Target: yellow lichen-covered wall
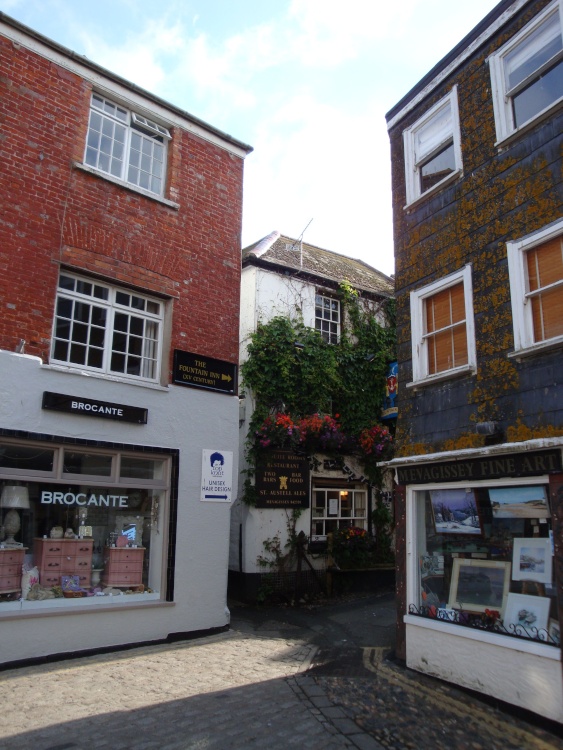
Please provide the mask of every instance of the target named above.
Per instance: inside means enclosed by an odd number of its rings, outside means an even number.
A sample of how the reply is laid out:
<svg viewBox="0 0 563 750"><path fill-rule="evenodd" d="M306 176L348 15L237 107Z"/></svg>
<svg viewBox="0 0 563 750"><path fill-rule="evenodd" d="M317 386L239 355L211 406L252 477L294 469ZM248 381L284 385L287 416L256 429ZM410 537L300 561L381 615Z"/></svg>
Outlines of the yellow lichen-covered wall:
<svg viewBox="0 0 563 750"><path fill-rule="evenodd" d="M500 147L495 145L496 139L488 56L521 28L548 2L531 2L495 36L391 129L392 167L400 395L396 443L399 455L410 455L484 445L484 438L476 434L475 423L495 420L501 427L505 438L519 440L560 434L563 428L562 351L552 351L520 361L509 355L514 347L506 242L532 233L563 216L563 107ZM406 386L412 379L412 361L409 293L462 268L471 263L476 337L477 371L470 376L416 389ZM446 187L406 208L403 131L452 89L457 84L464 174Z"/></svg>

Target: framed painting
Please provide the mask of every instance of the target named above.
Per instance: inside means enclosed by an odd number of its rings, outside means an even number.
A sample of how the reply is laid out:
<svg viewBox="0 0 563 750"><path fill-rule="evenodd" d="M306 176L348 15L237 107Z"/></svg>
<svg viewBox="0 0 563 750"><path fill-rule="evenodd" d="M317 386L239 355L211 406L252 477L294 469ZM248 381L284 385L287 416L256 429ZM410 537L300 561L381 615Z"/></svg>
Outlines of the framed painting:
<svg viewBox="0 0 563 750"><path fill-rule="evenodd" d="M445 534L482 535L482 528L474 490L450 489L430 490L430 496L434 525L436 533Z"/></svg>
<svg viewBox="0 0 563 750"><path fill-rule="evenodd" d="M542 485L531 485L529 486L519 486L492 488L488 490L491 504L493 519L506 518L522 519L531 518L549 518L549 510L547 502L547 488Z"/></svg>
<svg viewBox="0 0 563 750"><path fill-rule="evenodd" d="M538 631L547 630L551 600L547 597L510 593L507 598L507 602L503 622L505 628L510 632L530 638L540 637Z"/></svg>
<svg viewBox="0 0 563 750"><path fill-rule="evenodd" d="M552 559L551 542L549 538L514 538L513 545L512 579L516 581L533 581L550 584L552 580Z"/></svg>
<svg viewBox="0 0 563 750"><path fill-rule="evenodd" d="M448 609L460 609L470 612L484 613L487 609L499 611L502 617L504 611L510 586L510 577L511 567L510 562L476 559L454 558L449 596Z"/></svg>

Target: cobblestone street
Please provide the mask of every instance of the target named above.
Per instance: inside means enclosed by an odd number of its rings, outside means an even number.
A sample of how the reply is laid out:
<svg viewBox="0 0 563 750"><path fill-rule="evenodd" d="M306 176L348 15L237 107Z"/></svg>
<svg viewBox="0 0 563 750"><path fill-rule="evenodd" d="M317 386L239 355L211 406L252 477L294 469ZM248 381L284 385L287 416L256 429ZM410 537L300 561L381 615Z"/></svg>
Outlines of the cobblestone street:
<svg viewBox="0 0 563 750"><path fill-rule="evenodd" d="M254 610L235 606L231 631L193 641L154 646L7 671L0 674L0 747L6 750L88 750L102 748L122 749L197 750L261 748L272 750L295 747L325 750L348 747L363 750L425 748L440 750L549 750L563 746L556 734L502 711L452 687L405 669L391 660L393 597L368 597L358 602L305 609Z"/></svg>

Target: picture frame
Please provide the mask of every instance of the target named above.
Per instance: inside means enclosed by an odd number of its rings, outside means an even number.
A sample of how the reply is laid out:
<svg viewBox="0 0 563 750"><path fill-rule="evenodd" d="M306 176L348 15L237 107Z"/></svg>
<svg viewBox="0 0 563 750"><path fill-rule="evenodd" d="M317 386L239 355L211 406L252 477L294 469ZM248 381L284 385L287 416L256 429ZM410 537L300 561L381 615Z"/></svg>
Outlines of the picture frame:
<svg viewBox="0 0 563 750"><path fill-rule="evenodd" d="M548 633L550 637L558 647L561 645L560 624L556 619L550 618L548 622Z"/></svg>
<svg viewBox="0 0 563 750"><path fill-rule="evenodd" d="M513 545L512 578L516 581L534 581L546 584L550 584L552 580L552 558L551 543L549 538L532 537L534 538L514 538Z"/></svg>
<svg viewBox="0 0 563 750"><path fill-rule="evenodd" d="M470 490L454 488L438 489L429 491L435 531L439 534L474 535L482 536L482 525L477 502L474 490Z"/></svg>
<svg viewBox="0 0 563 750"><path fill-rule="evenodd" d="M483 613L488 609L498 611L502 617L505 609L511 580L511 563L506 561L499 561L468 558L454 558L448 603L447 608L463 610L468 612Z"/></svg>
<svg viewBox="0 0 563 750"><path fill-rule="evenodd" d="M547 631L551 600L545 597L513 593L508 594L503 622L504 626L508 631L524 637L533 638L539 637L539 631L543 630Z"/></svg>
<svg viewBox="0 0 563 750"><path fill-rule="evenodd" d="M527 486L513 486L493 488L489 488L488 492L492 510L493 521L500 518L531 519L549 518L549 511L546 488L542 485L529 485Z"/></svg>

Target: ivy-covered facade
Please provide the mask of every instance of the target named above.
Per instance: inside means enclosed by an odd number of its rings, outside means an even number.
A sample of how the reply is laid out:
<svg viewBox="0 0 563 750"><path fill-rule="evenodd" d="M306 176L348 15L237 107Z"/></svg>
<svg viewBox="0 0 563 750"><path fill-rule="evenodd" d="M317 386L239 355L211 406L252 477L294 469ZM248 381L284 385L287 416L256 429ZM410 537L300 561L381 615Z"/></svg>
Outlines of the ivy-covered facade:
<svg viewBox="0 0 563 750"><path fill-rule="evenodd" d="M396 272L397 339L401 396L393 467L397 478L397 548L398 652L411 666L563 722L560 626L563 615L563 166L562 162L563 102L563 6L556 0L504 0L386 115L391 144Z"/></svg>
<svg viewBox="0 0 563 750"><path fill-rule="evenodd" d="M231 593L253 600L266 594L266 579L286 574L285 587L300 586L296 576L310 579L307 588L323 589L329 542L334 538L334 557L339 555L338 541L363 553L355 559L362 568L390 558L390 494L378 464L391 457L395 419L383 419L382 408L390 399L386 389L389 366L395 358L393 280L363 262L274 233L243 251L241 298L241 398L240 441L241 493L232 510L231 545L229 578Z"/></svg>

